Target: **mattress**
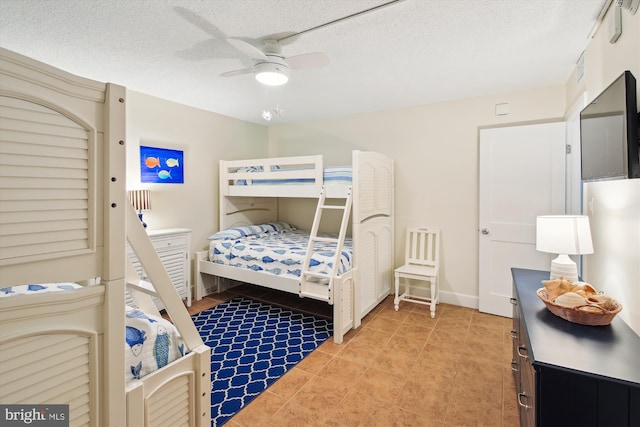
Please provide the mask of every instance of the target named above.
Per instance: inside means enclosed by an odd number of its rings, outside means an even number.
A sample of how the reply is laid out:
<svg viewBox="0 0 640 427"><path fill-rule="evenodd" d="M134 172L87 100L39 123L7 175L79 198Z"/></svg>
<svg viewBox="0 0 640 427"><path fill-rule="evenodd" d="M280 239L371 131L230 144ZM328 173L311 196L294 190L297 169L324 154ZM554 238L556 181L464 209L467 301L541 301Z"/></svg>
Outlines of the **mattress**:
<svg viewBox="0 0 640 427"><path fill-rule="evenodd" d="M351 184L352 180L352 167L329 167L324 169L323 174L324 184ZM235 185L296 185L315 184L314 178L291 178L289 179L260 179L250 180L249 184L247 180L241 179L233 181ZM273 166L271 172L284 171L294 171L311 170L313 169L281 168L278 166ZM239 168L236 172L262 172L264 168L258 167L249 167L245 168Z"/></svg>
<svg viewBox="0 0 640 427"><path fill-rule="evenodd" d="M209 260L215 263L293 278L299 278L301 274L309 240L308 232L295 229L286 229L281 231L245 236L236 239L220 240L211 240L209 250ZM333 266L333 259L336 249L336 244L329 242L317 242L310 263L310 271L316 273L324 273L331 274ZM338 272L339 276L352 268L352 239L347 237L339 260ZM324 237L338 237L335 235L325 234Z"/></svg>
<svg viewBox="0 0 640 427"><path fill-rule="evenodd" d="M74 283L44 283L40 284L18 285L15 286L5 287L0 288L0 297L8 297L22 295L32 295L53 292L66 291L81 288L81 285Z"/></svg>

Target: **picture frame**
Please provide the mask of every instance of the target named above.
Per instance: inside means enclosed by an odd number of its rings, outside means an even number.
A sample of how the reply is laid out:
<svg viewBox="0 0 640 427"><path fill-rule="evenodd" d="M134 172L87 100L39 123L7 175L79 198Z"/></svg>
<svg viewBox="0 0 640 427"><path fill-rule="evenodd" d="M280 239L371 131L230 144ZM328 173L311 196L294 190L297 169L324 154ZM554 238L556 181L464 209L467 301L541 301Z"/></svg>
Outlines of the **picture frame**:
<svg viewBox="0 0 640 427"><path fill-rule="evenodd" d="M141 182L144 183L169 184L184 184L184 152L180 150L162 148L140 145L140 160Z"/></svg>

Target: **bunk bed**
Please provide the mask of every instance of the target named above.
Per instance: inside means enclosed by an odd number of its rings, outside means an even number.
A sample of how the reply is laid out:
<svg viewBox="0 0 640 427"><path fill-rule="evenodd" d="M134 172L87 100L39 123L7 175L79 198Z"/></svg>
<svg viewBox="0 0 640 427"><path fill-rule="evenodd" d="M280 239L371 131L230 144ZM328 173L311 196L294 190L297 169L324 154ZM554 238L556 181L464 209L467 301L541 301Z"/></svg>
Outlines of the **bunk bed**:
<svg viewBox="0 0 640 427"><path fill-rule="evenodd" d="M210 424L210 352L201 339L125 195L125 88L78 77L4 49L0 50L0 291L6 296L0 299L0 404L42 405L61 404L69 406L69 426L122 426L177 425L202 426ZM163 359L159 369L146 373L136 368L128 382L124 374L132 369L125 362L126 319L149 318L159 315L149 295L161 297L178 334L172 339L184 341L175 360ZM125 238L150 274L151 283L140 281L131 265L126 265ZM135 294L141 310L125 313L125 287ZM129 348L137 344L130 336ZM145 332L139 332L138 341L144 338Z"/></svg>
<svg viewBox="0 0 640 427"><path fill-rule="evenodd" d="M334 341L339 344L348 330L359 326L362 318L389 294L393 277L393 232L394 216L393 193L393 161L381 153L353 150L350 167L325 168L322 155L225 161L220 161L220 232L213 235L209 250L196 253L196 300L205 294L205 275L215 276L217 292L224 290L222 278L263 286L321 300L333 305ZM278 198L319 198L310 239L315 239L319 216L325 199L350 200L351 216L343 219L340 229L349 224L351 231L351 244L342 249L351 260L351 265L333 276L330 289L326 285L326 281L308 282L305 274L275 274L264 269L240 268L236 265L224 264L213 256L219 235L240 231L244 238L251 239L275 234L268 228L278 223ZM313 291L307 291L306 286L311 286ZM327 291L322 290L323 284Z"/></svg>

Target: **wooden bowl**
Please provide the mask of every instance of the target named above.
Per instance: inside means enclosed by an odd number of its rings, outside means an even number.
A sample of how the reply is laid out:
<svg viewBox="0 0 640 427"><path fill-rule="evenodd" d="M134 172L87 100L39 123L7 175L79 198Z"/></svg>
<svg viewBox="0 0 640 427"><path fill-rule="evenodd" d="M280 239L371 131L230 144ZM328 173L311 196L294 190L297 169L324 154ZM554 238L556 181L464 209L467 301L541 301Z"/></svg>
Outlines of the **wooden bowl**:
<svg viewBox="0 0 640 427"><path fill-rule="evenodd" d="M612 310L607 310L601 307L593 305L586 305L572 308L558 305L547 299L548 298L546 289L544 287L538 289L536 293L550 311L555 315L573 323L592 326L598 326L609 325L613 319L622 309L622 307L619 302L614 300L614 306Z"/></svg>

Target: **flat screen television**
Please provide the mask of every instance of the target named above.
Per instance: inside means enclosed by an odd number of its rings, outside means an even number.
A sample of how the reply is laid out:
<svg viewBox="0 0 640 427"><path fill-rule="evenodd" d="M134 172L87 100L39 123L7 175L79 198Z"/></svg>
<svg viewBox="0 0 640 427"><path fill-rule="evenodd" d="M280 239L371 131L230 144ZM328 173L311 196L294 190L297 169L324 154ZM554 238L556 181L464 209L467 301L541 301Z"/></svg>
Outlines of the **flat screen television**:
<svg viewBox="0 0 640 427"><path fill-rule="evenodd" d="M640 178L640 170L638 116L636 94L636 80L630 71L626 71L580 112L581 166L582 181L591 181L636 178Z"/></svg>

